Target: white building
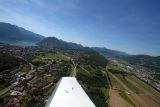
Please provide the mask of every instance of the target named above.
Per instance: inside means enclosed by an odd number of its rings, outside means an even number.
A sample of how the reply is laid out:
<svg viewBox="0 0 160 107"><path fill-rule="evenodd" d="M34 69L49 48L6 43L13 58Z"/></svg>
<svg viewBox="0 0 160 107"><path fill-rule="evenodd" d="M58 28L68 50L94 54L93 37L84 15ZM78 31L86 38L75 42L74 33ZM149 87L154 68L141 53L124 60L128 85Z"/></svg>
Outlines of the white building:
<svg viewBox="0 0 160 107"><path fill-rule="evenodd" d="M12 91L11 94L11 96L20 96L24 94L18 91Z"/></svg>
<svg viewBox="0 0 160 107"><path fill-rule="evenodd" d="M57 85L54 91L50 97L49 98L45 107L95 107L95 106L88 96L87 95L80 85L77 81L76 78L72 77L62 77L57 84Z"/></svg>

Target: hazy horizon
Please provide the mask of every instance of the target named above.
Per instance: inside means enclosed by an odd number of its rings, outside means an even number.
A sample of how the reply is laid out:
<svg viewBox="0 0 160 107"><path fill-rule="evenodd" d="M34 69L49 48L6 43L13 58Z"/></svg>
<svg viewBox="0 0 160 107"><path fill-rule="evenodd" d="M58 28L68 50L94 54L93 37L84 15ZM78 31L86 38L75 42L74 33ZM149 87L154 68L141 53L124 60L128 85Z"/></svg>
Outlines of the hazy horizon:
<svg viewBox="0 0 160 107"><path fill-rule="evenodd" d="M8 0L1 0L0 3L0 22L5 22L13 24L24 28L35 33L40 34L47 37L50 36L54 36L65 41L74 42L85 46L104 47L115 50L126 52L130 54L146 54L154 56L160 56L160 29L160 15L159 11L160 7L160 2L155 0L147 0L149 1L141 0L142 1L134 0L101 0L103 1L95 0L45 0L47 1L39 0L40 1L32 0L14 0L16 1Z"/></svg>

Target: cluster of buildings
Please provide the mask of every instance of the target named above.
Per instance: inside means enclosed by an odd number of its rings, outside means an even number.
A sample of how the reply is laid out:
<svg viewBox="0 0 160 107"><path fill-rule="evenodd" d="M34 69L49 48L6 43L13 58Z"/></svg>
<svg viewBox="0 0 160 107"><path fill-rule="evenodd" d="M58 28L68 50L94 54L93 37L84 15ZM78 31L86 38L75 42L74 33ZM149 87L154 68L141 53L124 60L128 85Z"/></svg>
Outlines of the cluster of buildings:
<svg viewBox="0 0 160 107"><path fill-rule="evenodd" d="M156 89L160 91L160 80L156 80L155 77L156 75L160 75L160 73L157 72L152 70L145 67L143 67L139 65L134 65L123 63L118 63L122 60L118 59L112 59L113 62L118 64L123 67L126 68L126 72L134 72L132 73L136 74L137 77L142 80L156 88Z"/></svg>
<svg viewBox="0 0 160 107"><path fill-rule="evenodd" d="M25 64L30 67L29 71L25 72L20 70L19 67L15 67L15 68L0 72L0 78L1 80L4 79L4 81L7 81L7 86L5 86L7 90L7 93L9 93L9 97L7 97L2 105L3 106L16 107L20 107L22 102L22 100L26 94L27 96L29 91L33 91L37 90L37 92L41 89L45 90L53 86L54 85L53 81L48 81L44 78L46 77L49 78L53 77L59 79L60 75L62 75L63 72L61 72L63 68L67 68L64 61L55 61L49 64L46 64L42 66L35 66L30 63L33 56L40 55L44 55L50 53L55 53L59 52L72 58L72 60L79 60L79 58L78 53L77 53L73 50L49 49L41 47L35 46L37 47L26 47L16 46L12 45L0 44L0 53L6 53L16 57L20 58L26 62L28 63L22 63L21 62L21 66L23 66L23 64ZM38 100L39 100L38 96L34 97ZM0 105L1 107L1 102ZM0 94L1 97L1 93Z"/></svg>
<svg viewBox="0 0 160 107"><path fill-rule="evenodd" d="M7 92L5 92L10 94L9 96L11 97L8 97L5 99L4 100L3 106L10 107L20 107L21 104L20 104L23 97L24 96L26 95L26 91L25 87L27 86L24 85L25 81L26 81L30 78L27 77L28 73L22 72L20 72L17 68L9 72L5 72L7 73L3 72L5 73L0 75L4 78L6 78L8 79L4 81L9 81L9 84L6 85L10 85L3 90L6 90L7 88ZM1 94L2 94L1 96L6 93L0 93ZM30 75L32 75L31 73ZM10 78L7 78L8 77Z"/></svg>
<svg viewBox="0 0 160 107"><path fill-rule="evenodd" d="M25 86L26 88L25 83L31 80L34 76L34 74L29 72L25 73L27 72L18 72L16 73L11 76L11 79L10 84L12 84L8 87L10 91L10 95L15 97L16 96L24 96L26 93Z"/></svg>

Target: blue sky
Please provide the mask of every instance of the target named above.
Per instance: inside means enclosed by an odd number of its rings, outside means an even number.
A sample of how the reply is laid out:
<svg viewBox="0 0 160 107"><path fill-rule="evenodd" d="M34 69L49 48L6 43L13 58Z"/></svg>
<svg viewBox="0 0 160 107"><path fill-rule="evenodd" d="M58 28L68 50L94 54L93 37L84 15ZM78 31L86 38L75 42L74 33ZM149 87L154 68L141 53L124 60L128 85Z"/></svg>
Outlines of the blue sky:
<svg viewBox="0 0 160 107"><path fill-rule="evenodd" d="M139 54L160 55L160 0L0 0L0 22L6 22L11 23L17 25L26 29L45 36L54 36L64 40L79 43L85 46L95 46L104 47L112 49L119 50L126 52L130 54Z"/></svg>

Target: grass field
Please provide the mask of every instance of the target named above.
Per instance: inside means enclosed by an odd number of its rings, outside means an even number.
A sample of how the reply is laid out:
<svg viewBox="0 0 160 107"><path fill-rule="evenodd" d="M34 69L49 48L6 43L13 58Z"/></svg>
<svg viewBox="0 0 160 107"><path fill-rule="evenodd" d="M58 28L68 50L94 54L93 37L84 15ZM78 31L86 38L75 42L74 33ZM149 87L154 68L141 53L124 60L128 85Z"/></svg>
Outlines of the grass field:
<svg viewBox="0 0 160 107"><path fill-rule="evenodd" d="M107 66L108 71L109 70L120 71L124 71L124 68L115 64L109 63Z"/></svg>
<svg viewBox="0 0 160 107"><path fill-rule="evenodd" d="M142 93L142 91L136 86L129 81L128 80L133 76L127 75L126 75L124 79L123 76L120 74L115 74L115 76L119 79L131 90L136 93Z"/></svg>
<svg viewBox="0 0 160 107"><path fill-rule="evenodd" d="M77 67L79 73L81 74L89 77L92 76L91 73L84 68L80 66Z"/></svg>
<svg viewBox="0 0 160 107"><path fill-rule="evenodd" d="M104 88L104 87L100 89L105 97L106 101L108 99L109 95L109 88Z"/></svg>
<svg viewBox="0 0 160 107"><path fill-rule="evenodd" d="M133 75L130 79L135 82L135 83L137 86L138 87L141 89L143 88L146 90L141 90L144 92L148 92L152 94L153 95L158 96L156 97L160 99L160 92L159 92L150 86L139 79L136 77L134 76Z"/></svg>
<svg viewBox="0 0 160 107"><path fill-rule="evenodd" d="M130 103L128 104L134 107L136 107L136 106L126 94L126 93L123 92L118 94L121 96L127 103Z"/></svg>
<svg viewBox="0 0 160 107"><path fill-rule="evenodd" d="M124 90L123 86L120 84L118 82L115 78L114 80L114 77L109 74L109 76L112 86L112 88L117 88L123 90Z"/></svg>
<svg viewBox="0 0 160 107"><path fill-rule="evenodd" d="M61 61L59 60L69 61L70 59L70 58L64 55L60 54L48 54L46 55L40 55L35 57L32 61L32 62L36 62L44 64L45 63L49 63L53 61Z"/></svg>

